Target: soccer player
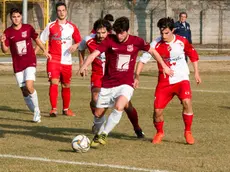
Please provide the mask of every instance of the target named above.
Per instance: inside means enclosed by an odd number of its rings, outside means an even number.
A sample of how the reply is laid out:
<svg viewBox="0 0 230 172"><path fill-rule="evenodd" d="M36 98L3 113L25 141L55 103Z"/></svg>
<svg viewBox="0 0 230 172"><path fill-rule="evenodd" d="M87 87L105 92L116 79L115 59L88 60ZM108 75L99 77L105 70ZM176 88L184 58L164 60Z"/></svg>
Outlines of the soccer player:
<svg viewBox="0 0 230 172"><path fill-rule="evenodd" d="M156 135L153 138L152 143L155 144L161 143L164 133L163 127L164 123L163 115L163 111L166 106L173 97L177 95L181 102L183 108L182 113L183 118L185 126L184 133L185 139L188 144L194 144L194 139L191 132L191 127L194 114L193 113L192 104L191 100L192 96L189 79L189 69L185 59L186 54L190 59L194 69L195 79L198 85L202 82L199 74L198 65L198 55L196 51L186 38L173 34L174 23L173 19L168 17L169 18L163 18L158 21L157 25L160 31L161 36L151 43L151 47L155 48L162 57L167 65L174 71L174 75L164 77L163 74L161 65L158 63L159 74L158 77L158 84L155 91L154 110L153 118L154 125L157 131ZM140 57L140 61L138 64L136 76L137 74L138 76L144 65L151 57L151 54L145 53Z"/></svg>
<svg viewBox="0 0 230 172"><path fill-rule="evenodd" d="M70 104L70 85L72 73L72 58L71 53L73 53L77 48L81 39L79 31L77 27L66 19L67 17L67 9L66 4L62 2L58 2L56 5L57 20L52 22L48 24L42 33L40 37L41 41L44 43L49 39L49 52L53 58L47 61L47 73L49 78L50 84L49 90L50 102L52 107L50 113L50 117L57 117L57 109L58 89L58 85L60 81L62 88L63 110L63 115L70 116L76 116L69 108ZM76 42L73 45L72 41Z"/></svg>
<svg viewBox="0 0 230 172"><path fill-rule="evenodd" d="M134 88L136 88L138 80L134 79L134 71L136 60L139 50L149 51L148 52L155 56L156 60L161 64L167 74L172 75L173 73L169 68L164 62L155 49L151 48L149 44L145 42L142 38L136 37L138 36L129 35L128 31L129 29L129 21L127 17L119 17L112 26L116 34L109 34L104 41L102 41L98 48L89 55L84 63L78 72L82 75L86 72L87 66L97 57L102 53L105 52L106 61L105 64L105 72L103 77L102 86L98 98L95 111L95 116L103 120L103 116L105 112L108 107L113 107L113 111L109 116L105 125L101 125L99 132L95 135L91 144L92 147L96 147L100 144L106 144L106 137L119 122L121 118L125 107L130 100L133 94Z"/></svg>
<svg viewBox="0 0 230 172"><path fill-rule="evenodd" d="M95 58L92 64L91 86L91 98L90 107L92 111L93 115L95 112L96 104L98 97L102 84L102 80L104 71L105 59L105 53L103 53L96 58ZM86 47L84 47L81 43L78 47L79 51L84 51L87 47L91 54L92 53L108 35L112 29L110 22L104 19L98 19L94 24L94 28L93 28L96 32L96 34L92 34L89 36L85 37L86 43ZM131 102L130 101L126 108L124 109L128 116L133 126L135 132L138 138L143 138L144 134L138 123L138 117L136 109L132 106ZM103 116L104 120L98 119L95 115L94 118L94 122L93 129L95 134L99 129L102 124L105 120L105 116ZM84 57L80 55L79 58L80 64L84 63L83 62Z"/></svg>
<svg viewBox="0 0 230 172"><path fill-rule="evenodd" d="M16 78L18 84L21 89L25 101L29 109L34 113L33 120L35 123L41 122L41 119L37 93L34 87L35 76L36 70L36 58L32 43L32 38L36 43L44 52L44 53L48 59L50 57L48 53L42 43L38 37L38 35L35 30L31 25L27 24L22 24L22 12L16 8L12 8L10 12L10 18L12 22L12 25L6 29L0 39L1 41L1 48L4 53L6 53L10 47L13 63L13 67Z"/></svg>

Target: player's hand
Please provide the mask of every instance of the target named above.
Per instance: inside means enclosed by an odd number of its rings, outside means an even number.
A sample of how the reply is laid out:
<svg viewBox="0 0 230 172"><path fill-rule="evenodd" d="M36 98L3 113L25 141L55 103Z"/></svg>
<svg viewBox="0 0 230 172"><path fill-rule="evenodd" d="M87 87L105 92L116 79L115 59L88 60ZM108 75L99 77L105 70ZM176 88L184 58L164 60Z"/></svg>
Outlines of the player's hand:
<svg viewBox="0 0 230 172"><path fill-rule="evenodd" d="M202 82L200 77L199 73L195 73L195 79L198 86L201 82Z"/></svg>
<svg viewBox="0 0 230 172"><path fill-rule="evenodd" d="M163 72L164 78L166 78L166 74L171 77L174 75L174 71L167 66L164 68L163 67Z"/></svg>
<svg viewBox="0 0 230 172"><path fill-rule="evenodd" d="M78 46L78 44L76 44L72 45L68 50L71 54L72 52L73 54L74 50L75 52Z"/></svg>
<svg viewBox="0 0 230 172"><path fill-rule="evenodd" d="M1 44L3 42L5 42L6 38L5 34L2 34L0 37Z"/></svg>
<svg viewBox="0 0 230 172"><path fill-rule="evenodd" d="M77 73L77 75L81 75L83 77L87 76L88 72L88 71L87 67L83 66L82 66Z"/></svg>
<svg viewBox="0 0 230 172"><path fill-rule="evenodd" d="M135 75L134 84L133 85L134 89L139 88L139 75Z"/></svg>
<svg viewBox="0 0 230 172"><path fill-rule="evenodd" d="M52 57L45 49L44 54L45 55L47 59L51 60L52 58Z"/></svg>

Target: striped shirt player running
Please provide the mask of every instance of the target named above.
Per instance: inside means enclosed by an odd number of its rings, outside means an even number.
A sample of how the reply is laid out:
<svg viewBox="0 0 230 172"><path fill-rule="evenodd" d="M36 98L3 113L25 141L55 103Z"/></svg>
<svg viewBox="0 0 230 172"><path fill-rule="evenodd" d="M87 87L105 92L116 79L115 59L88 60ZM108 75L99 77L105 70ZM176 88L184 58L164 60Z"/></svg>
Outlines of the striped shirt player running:
<svg viewBox="0 0 230 172"><path fill-rule="evenodd" d="M153 137L152 143L155 144L161 143L164 133L163 127L164 123L163 115L163 111L166 106L173 97L177 95L180 100L183 107L182 114L185 126L184 132L184 136L186 140L187 144L194 144L195 141L193 137L191 132L191 128L193 117L192 103L191 100L192 96L189 79L189 69L185 59L185 55L189 57L194 69L195 79L198 85L202 82L199 74L198 65L198 55L193 46L189 43L187 39L182 37L178 35L173 35L174 20L168 17L169 18L163 18L159 20L157 25L160 30L161 36L151 43L151 47L155 48L162 57L167 65L174 71L174 75L171 77L168 76L164 77L161 65L158 63L159 74L158 77L158 83L155 92L154 108L153 121L155 127L157 131L156 135ZM137 69L137 74L138 76L144 65L151 57L151 55L145 52L140 59Z"/></svg>
<svg viewBox="0 0 230 172"><path fill-rule="evenodd" d="M93 29L96 33L85 37L86 44L82 44L81 42L78 48L80 52L79 55L79 60L81 65L83 64L84 54L85 49L87 49L87 47L91 54L100 44L107 36L111 32L112 28L110 22L104 19L99 19L94 23L94 27ZM96 103L98 99L98 95L102 86L102 81L104 73L105 61L106 60L105 53L101 53L100 56L96 57L92 63L91 85L91 98L90 107L93 114L95 113ZM128 117L133 126L135 132L138 138L144 138L144 134L142 130L139 125L138 119L138 115L136 110L133 106L130 100L129 102L124 109L127 114ZM94 117L94 124L92 128L94 134L97 133L101 126L106 121L105 116L99 118L95 116Z"/></svg>
<svg viewBox="0 0 230 172"><path fill-rule="evenodd" d="M14 71L16 79L18 84L21 89L25 101L28 107L34 114L33 121L36 122L41 122L40 110L39 108L37 92L34 88L35 75L36 71L36 58L34 50L32 43L32 38L36 43L44 52L46 57L50 57L44 46L38 37L38 35L35 30L31 25L27 24L22 24L22 12L16 8L12 8L10 12L10 18L12 22L12 25L6 29L0 39L1 41L1 48L4 53L8 51L9 47L12 56L13 66Z"/></svg>
<svg viewBox="0 0 230 172"><path fill-rule="evenodd" d="M134 78L134 71L136 60L139 50L147 51L156 57L157 61L163 66L164 70L167 74L172 75L172 72L159 55L149 44L145 42L142 38L128 34L129 26L129 21L127 17L119 17L112 26L117 35L110 34L101 43L95 51L89 55L83 65L79 71L82 74L84 74L87 67L97 56L104 52L106 57L105 70L102 83L102 87L100 91L96 106L95 117L102 118L107 108L111 107L113 109L107 120L107 122L103 125L101 127L99 131L94 137L93 141L91 143L91 147L96 147L102 144L106 144L106 138L107 136L119 122L122 116L125 107L130 100L133 94L134 88L137 88L138 84L138 78Z"/></svg>
<svg viewBox="0 0 230 172"><path fill-rule="evenodd" d="M48 24L42 33L40 37L41 40L44 44L48 39L49 43L49 53L51 54L52 58L47 61L47 73L49 78L50 84L49 91L50 101L52 108L50 112L51 117L57 117L57 109L58 89L58 85L61 81L62 90L62 94L61 92L63 103L63 115L70 116L76 116L69 108L70 104L70 85L72 74L72 58L71 53L76 50L81 40L80 34L78 29L75 25L70 22L66 20L67 14L67 9L66 4L62 2L59 2L56 4L57 20ZM72 42L76 42L73 44Z"/></svg>

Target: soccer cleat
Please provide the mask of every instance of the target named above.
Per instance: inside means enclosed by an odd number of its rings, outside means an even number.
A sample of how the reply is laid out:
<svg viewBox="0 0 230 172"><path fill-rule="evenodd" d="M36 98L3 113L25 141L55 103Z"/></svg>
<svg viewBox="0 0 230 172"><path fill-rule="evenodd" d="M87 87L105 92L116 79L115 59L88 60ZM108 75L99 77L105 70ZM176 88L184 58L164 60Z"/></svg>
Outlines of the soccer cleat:
<svg viewBox="0 0 230 172"><path fill-rule="evenodd" d="M55 109L51 109L50 114L49 112L50 117L57 117L57 110Z"/></svg>
<svg viewBox="0 0 230 172"><path fill-rule="evenodd" d="M142 129L139 129L135 130L135 132L137 136L137 138L144 138L145 136L144 131L143 133Z"/></svg>
<svg viewBox="0 0 230 172"><path fill-rule="evenodd" d="M76 116L75 113L74 113L69 109L67 110L63 110L63 115L70 116Z"/></svg>
<svg viewBox="0 0 230 172"><path fill-rule="evenodd" d="M100 144L98 140L99 139L99 135L97 134L96 134L90 144L90 147L95 148L99 146Z"/></svg>
<svg viewBox="0 0 230 172"><path fill-rule="evenodd" d="M194 137L192 135L191 131L185 131L184 134L184 136L188 145L189 143L191 145L195 143Z"/></svg>
<svg viewBox="0 0 230 172"><path fill-rule="evenodd" d="M41 121L41 119L40 110L35 108L34 111L34 113L33 122L38 123L42 122Z"/></svg>
<svg viewBox="0 0 230 172"><path fill-rule="evenodd" d="M164 133L159 132L158 134L157 132L152 141L153 144L157 144L161 143L163 136L164 138Z"/></svg>
<svg viewBox="0 0 230 172"><path fill-rule="evenodd" d="M106 143L106 141L107 135L104 133L100 134L99 137L98 142L103 145L107 144Z"/></svg>

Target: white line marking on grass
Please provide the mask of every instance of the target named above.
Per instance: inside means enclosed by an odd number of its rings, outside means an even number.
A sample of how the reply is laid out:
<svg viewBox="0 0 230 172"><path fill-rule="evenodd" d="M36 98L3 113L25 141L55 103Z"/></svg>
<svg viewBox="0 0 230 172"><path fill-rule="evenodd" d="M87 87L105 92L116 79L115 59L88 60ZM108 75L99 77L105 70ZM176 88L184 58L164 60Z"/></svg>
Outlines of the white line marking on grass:
<svg viewBox="0 0 230 172"><path fill-rule="evenodd" d="M20 159L29 160L38 161L49 162L65 164L80 165L88 166L103 167L112 168L121 169L137 171L155 172L167 172L169 171L161 170L155 170L144 168L139 168L127 166L116 165L108 164L103 164L93 163L83 162L71 161L59 160L51 159L36 157L21 156L6 154L0 154L0 158L7 158Z"/></svg>

